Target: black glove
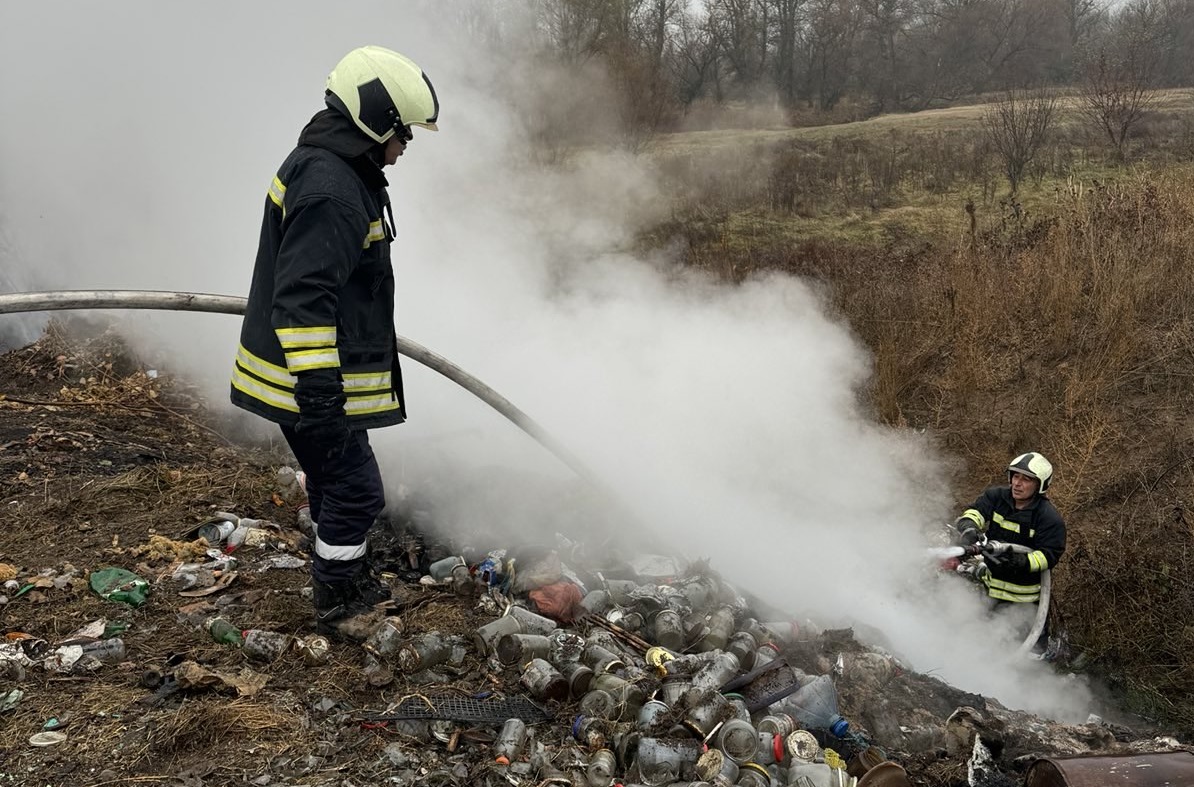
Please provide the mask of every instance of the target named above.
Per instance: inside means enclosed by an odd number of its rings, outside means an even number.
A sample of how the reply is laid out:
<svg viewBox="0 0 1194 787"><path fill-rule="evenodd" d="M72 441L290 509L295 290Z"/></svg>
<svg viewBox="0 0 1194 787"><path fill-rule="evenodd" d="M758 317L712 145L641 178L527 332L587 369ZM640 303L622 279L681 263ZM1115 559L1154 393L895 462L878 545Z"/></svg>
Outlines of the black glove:
<svg viewBox="0 0 1194 787"><path fill-rule="evenodd" d="M346 398L338 369L318 369L297 373L295 388L295 399L299 409L299 420L295 428L296 433L311 441L329 458L336 458L343 454L351 435L348 418L345 408Z"/></svg>
<svg viewBox="0 0 1194 787"><path fill-rule="evenodd" d="M960 531L956 539L957 545L967 548L971 547L978 543L982 537L977 528L971 526Z"/></svg>
<svg viewBox="0 0 1194 787"><path fill-rule="evenodd" d="M1028 571L1030 567L1028 553L1016 551L1012 551L1005 556L1003 563L1009 570L1020 572Z"/></svg>

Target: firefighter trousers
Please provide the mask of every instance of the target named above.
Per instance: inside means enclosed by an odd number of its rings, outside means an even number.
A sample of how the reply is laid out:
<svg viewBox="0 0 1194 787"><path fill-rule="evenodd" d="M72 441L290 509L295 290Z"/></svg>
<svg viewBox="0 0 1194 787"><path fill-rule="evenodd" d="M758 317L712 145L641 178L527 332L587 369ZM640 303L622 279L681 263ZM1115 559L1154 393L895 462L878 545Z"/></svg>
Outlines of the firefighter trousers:
<svg viewBox="0 0 1194 787"><path fill-rule="evenodd" d="M281 427L283 435L307 477L306 486L312 519L316 524L316 536L312 561L312 576L318 582L331 583L352 579L363 567L367 549L367 534L385 504L383 484L378 464L368 440L367 431L354 431L343 454L329 459L322 449L288 427Z"/></svg>

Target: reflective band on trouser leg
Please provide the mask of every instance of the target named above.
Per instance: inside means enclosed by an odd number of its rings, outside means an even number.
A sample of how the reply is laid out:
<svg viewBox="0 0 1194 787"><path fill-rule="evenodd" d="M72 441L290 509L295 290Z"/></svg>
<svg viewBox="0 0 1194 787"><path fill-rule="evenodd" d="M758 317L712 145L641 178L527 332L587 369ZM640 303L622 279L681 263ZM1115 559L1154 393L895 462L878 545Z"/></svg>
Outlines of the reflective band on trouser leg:
<svg viewBox="0 0 1194 787"><path fill-rule="evenodd" d="M332 545L325 542L317 536L315 543L315 552L318 556L327 560L346 561L357 560L364 557L366 552L366 543L362 541L359 545Z"/></svg>
<svg viewBox="0 0 1194 787"><path fill-rule="evenodd" d="M367 534L384 505L384 495L381 475L365 431L354 431L342 457L327 459L326 451L290 429L284 429L283 433L300 463L317 490L319 510L312 512L317 521L317 538L312 561L312 575L319 582L337 582L349 580L359 572L366 554Z"/></svg>

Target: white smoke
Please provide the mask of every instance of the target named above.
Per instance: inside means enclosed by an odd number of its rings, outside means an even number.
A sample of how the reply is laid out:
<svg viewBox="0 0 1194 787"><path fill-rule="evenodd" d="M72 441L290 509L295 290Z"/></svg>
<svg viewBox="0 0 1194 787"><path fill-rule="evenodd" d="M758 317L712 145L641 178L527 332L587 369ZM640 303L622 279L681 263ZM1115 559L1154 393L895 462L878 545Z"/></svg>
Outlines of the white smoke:
<svg viewBox="0 0 1194 787"><path fill-rule="evenodd" d="M630 507L625 536L647 521L659 540L692 557L708 556L725 577L791 611L876 627L912 666L1014 706L1069 718L1085 716L1086 695L1045 668L1006 665L1009 638L968 595L939 587L920 559L924 524L951 518L941 463L933 458L929 439L876 426L859 401L871 367L866 351L803 281L770 274L731 288L633 252L635 232L669 212L647 157L595 150L572 154L554 167L535 165L525 101L501 93L555 83L516 58L521 46L502 46L501 57L445 31L459 27L449 7L390 3L164 4L145 0L111 5L65 3L5 4L0 24L5 119L0 128L0 217L13 239L6 266L16 265L27 287L190 290L242 294L247 291L266 186L306 120L320 108L325 74L346 50L369 42L397 48L421 64L435 83L443 106L438 134L420 131L390 176L400 239L395 245L399 332L454 360L527 411L588 464ZM561 465L475 400L410 362L406 364L410 424L372 434L392 487L433 453L463 475L469 466L495 465L566 477ZM209 315L143 314L125 318L132 332L152 342L167 364L202 381L216 404L223 402L239 320ZM600 110L610 94L594 85L592 109ZM517 517L523 507L489 511L494 518Z"/></svg>

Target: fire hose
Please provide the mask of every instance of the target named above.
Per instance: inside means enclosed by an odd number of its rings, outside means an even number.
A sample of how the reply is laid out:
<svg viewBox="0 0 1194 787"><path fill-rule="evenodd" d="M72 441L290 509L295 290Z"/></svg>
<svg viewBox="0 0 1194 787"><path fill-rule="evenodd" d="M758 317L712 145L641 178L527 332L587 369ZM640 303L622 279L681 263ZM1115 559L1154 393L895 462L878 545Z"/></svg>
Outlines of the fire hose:
<svg viewBox="0 0 1194 787"><path fill-rule="evenodd" d="M1040 588L1037 614L1027 636L1016 652L1017 657L1028 653L1039 638L1044 629L1048 615L1051 591L1051 573L1047 567L1040 572ZM982 544L982 550L977 553L970 552L966 547L958 546L935 548L928 549L930 557L941 559L973 557L987 551L997 554L1008 551L1027 553L1033 551L1032 547L1007 542L987 541ZM959 572L963 567L959 566Z"/></svg>
<svg viewBox="0 0 1194 787"><path fill-rule="evenodd" d="M243 297L201 293L135 290L69 290L0 294L0 314L75 309L138 309L203 312L244 315L247 300ZM398 352L442 375L483 401L539 443L582 478L608 494L609 490L590 469L529 416L493 389L446 358L403 336L396 336Z"/></svg>

